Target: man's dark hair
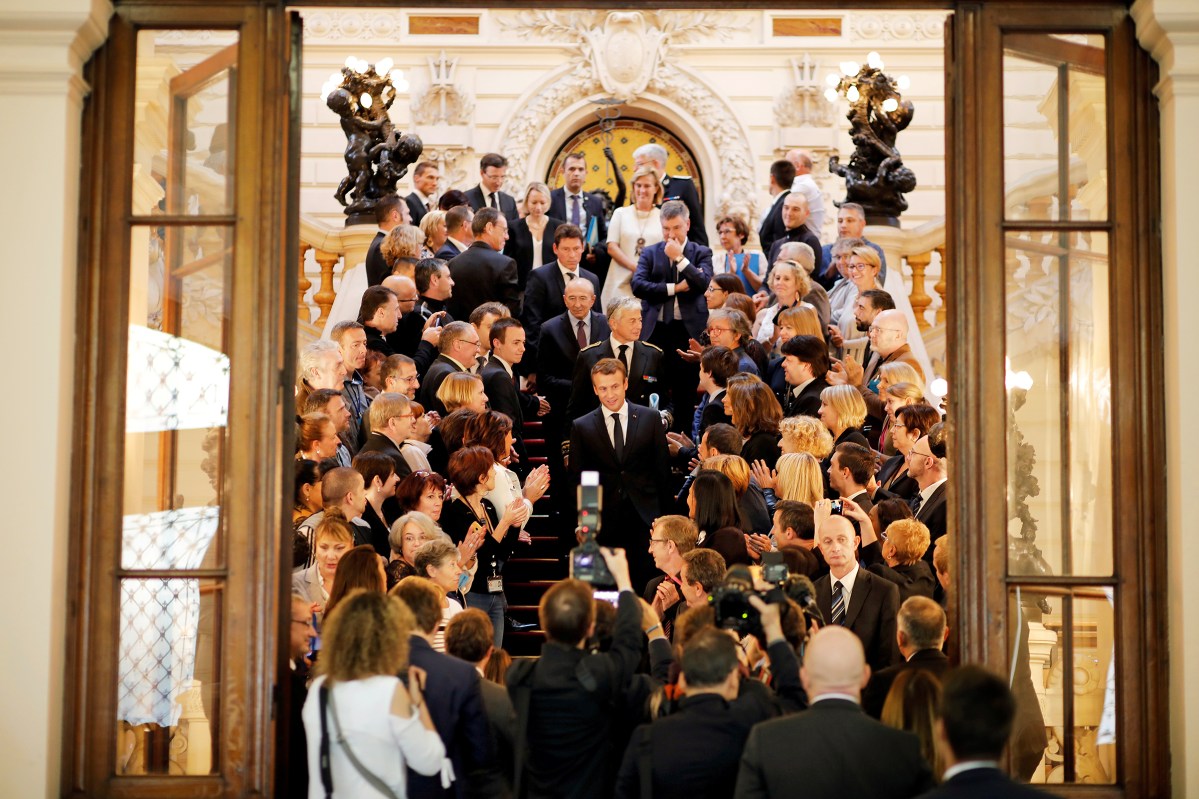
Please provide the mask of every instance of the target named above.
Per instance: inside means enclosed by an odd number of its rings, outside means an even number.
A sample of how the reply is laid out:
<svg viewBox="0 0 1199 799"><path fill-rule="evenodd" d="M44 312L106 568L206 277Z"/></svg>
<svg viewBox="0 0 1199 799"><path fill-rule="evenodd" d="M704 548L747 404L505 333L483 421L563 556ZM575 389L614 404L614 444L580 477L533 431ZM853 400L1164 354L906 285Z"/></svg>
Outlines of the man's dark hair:
<svg viewBox="0 0 1199 799"><path fill-rule="evenodd" d="M770 174L776 184L785 191L789 191L796 177L796 166L786 159L781 159L773 162L770 167Z"/></svg>
<svg viewBox="0 0 1199 799"><path fill-rule="evenodd" d="M433 634L442 618L442 599L444 595L441 589L428 578L417 576L409 576L400 581L389 593L400 598L410 609L414 615L417 628L427 634Z"/></svg>
<svg viewBox="0 0 1199 799"><path fill-rule="evenodd" d="M443 259L437 258L427 258L417 261L414 272L414 280L419 294L424 295L427 291L432 279L436 275L447 266L447 262Z"/></svg>
<svg viewBox="0 0 1199 799"><path fill-rule="evenodd" d="M520 321L511 317L502 317L494 322L489 331L489 346L494 347L494 342L498 340L501 344L505 343L505 336L507 331L516 328L524 330Z"/></svg>
<svg viewBox="0 0 1199 799"><path fill-rule="evenodd" d="M374 209L375 217L377 224L383 224L394 210L398 209L404 200L395 193L385 195L377 201Z"/></svg>
<svg viewBox="0 0 1199 799"><path fill-rule="evenodd" d="M438 209L444 211L448 212L454 208L465 207L469 208L469 203L464 192L457 189L451 189L441 195L438 201Z"/></svg>
<svg viewBox="0 0 1199 799"><path fill-rule="evenodd" d="M705 348L701 356L700 363L702 369L710 374L713 382L717 387L724 388L727 384L728 379L739 371L739 358L733 350L722 346L710 346Z"/></svg>
<svg viewBox="0 0 1199 799"><path fill-rule="evenodd" d="M711 628L702 630L688 640L681 657L681 669L689 688L708 688L718 685L726 680L731 672L738 668L737 646L732 637L723 631Z"/></svg>
<svg viewBox="0 0 1199 799"><path fill-rule="evenodd" d="M794 530L798 539L805 540L814 540L814 513L812 507L803 502L792 500L780 500L775 507L775 511L779 516L779 526L781 531L789 528Z"/></svg>
<svg viewBox="0 0 1199 799"><path fill-rule="evenodd" d="M392 289L379 285L367 287L362 296L359 313L357 321L365 326L369 323L379 308L384 306L393 298L399 298Z"/></svg>
<svg viewBox="0 0 1199 799"><path fill-rule="evenodd" d="M872 509L877 517L881 530L886 530L892 522L904 519L909 519L915 517L908 502L899 498L890 498L882 501L874 505Z"/></svg>
<svg viewBox="0 0 1199 799"><path fill-rule="evenodd" d="M592 589L588 584L576 579L564 579L555 584L543 596L539 605L539 618L541 626L549 640L558 642L574 647L588 635L595 616Z"/></svg>
<svg viewBox="0 0 1199 799"><path fill-rule="evenodd" d="M473 664L482 660L492 646L494 638L493 625L486 613L476 608L466 608L454 616L447 625L445 633L445 645L447 654Z"/></svg>
<svg viewBox="0 0 1199 799"><path fill-rule="evenodd" d="M451 235L463 228L467 226L473 215L473 211L467 203L450 208L446 213L446 217L447 235Z"/></svg>
<svg viewBox="0 0 1199 799"><path fill-rule="evenodd" d="M943 683L941 709L941 716L946 738L956 760L999 760L1009 739L1016 710L1015 699L1004 681L984 668L974 665L964 665L949 672Z"/></svg>
<svg viewBox="0 0 1199 799"><path fill-rule="evenodd" d="M875 459L872 451L867 447L851 442L844 442L836 447L839 467L843 469L848 469L855 484L864 486L869 480L874 471Z"/></svg>
<svg viewBox="0 0 1199 799"><path fill-rule="evenodd" d="M430 169L438 168L435 163L427 161L422 161L416 165L413 174L413 178L418 178L423 174Z"/></svg>
<svg viewBox="0 0 1199 799"><path fill-rule="evenodd" d="M698 548L685 553L682 557L687 569L688 582L700 584L705 591L710 593L718 585L723 582L727 567L723 557L716 551L706 548Z"/></svg>
<svg viewBox="0 0 1199 799"><path fill-rule="evenodd" d="M415 366L415 361L408 356L401 354L394 354L387 357L381 369L380 375L380 379L386 387L387 378L397 376L401 365L410 365Z"/></svg>
<svg viewBox="0 0 1199 799"><path fill-rule="evenodd" d="M501 215L499 209L488 207L482 207L475 214L471 226L472 233L476 238L482 235L485 231L488 225L497 223Z"/></svg>
<svg viewBox="0 0 1199 799"><path fill-rule="evenodd" d="M706 428L705 433L707 437L707 446L719 454L740 455L744 443L744 439L739 431L729 423L715 423Z"/></svg>
<svg viewBox="0 0 1199 799"><path fill-rule="evenodd" d="M798 335L784 342L779 351L785 356L790 355L805 363L809 364L814 377L821 378L825 376L830 367L827 345L822 338L809 335Z"/></svg>
<svg viewBox="0 0 1199 799"><path fill-rule="evenodd" d="M559 224L555 230L554 235L554 245L559 244L562 240L567 238L576 239L583 241L584 235L580 227L569 223Z"/></svg>
<svg viewBox="0 0 1199 799"><path fill-rule="evenodd" d="M467 321L474 326L478 327L489 314L497 317L497 319L510 318L510 311L508 307L501 303L497 302L486 302L477 306L471 312ZM487 345L490 346L490 340Z"/></svg>
<svg viewBox="0 0 1199 799"><path fill-rule="evenodd" d="M484 171L488 168L494 167L499 168L507 167L508 161L505 157L497 153L486 153L480 160L480 171Z"/></svg>
<svg viewBox="0 0 1199 799"><path fill-rule="evenodd" d="M377 476L384 485L395 471L395 462L390 456L382 452L362 452L353 458L352 467L362 475L365 485L368 489Z"/></svg>
<svg viewBox="0 0 1199 799"><path fill-rule="evenodd" d="M861 293L860 296L867 299L875 311L892 310L896 308L892 295L887 291L879 289L870 289Z"/></svg>
<svg viewBox="0 0 1199 799"><path fill-rule="evenodd" d="M328 404L333 398L342 396L340 391L332 389L318 389L311 392L304 401L303 409L301 415L307 415L311 413L318 412L324 413Z"/></svg>

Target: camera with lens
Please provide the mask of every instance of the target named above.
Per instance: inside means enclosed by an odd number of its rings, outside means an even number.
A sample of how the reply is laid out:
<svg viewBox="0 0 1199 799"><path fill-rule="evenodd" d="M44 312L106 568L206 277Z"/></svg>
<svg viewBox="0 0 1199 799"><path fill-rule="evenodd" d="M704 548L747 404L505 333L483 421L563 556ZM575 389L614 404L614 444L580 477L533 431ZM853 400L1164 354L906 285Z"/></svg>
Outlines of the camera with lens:
<svg viewBox="0 0 1199 799"><path fill-rule="evenodd" d="M570 551L570 573L573 578L598 586L615 586L615 580L611 574L603 557L596 539L599 530L602 505L602 496L598 471L582 472L580 485L578 489L578 529L583 539L581 544Z"/></svg>
<svg viewBox="0 0 1199 799"><path fill-rule="evenodd" d="M783 605L785 611L787 598L784 588L789 573L781 554L777 552L764 552L762 556L762 579L771 585L767 590L756 590L750 569L743 565L735 565L729 568L724 582L715 588L710 597L710 602L715 611L715 621L718 628L734 630L740 636L752 635L762 640L764 635L759 612L750 603L749 598L756 595L765 602Z"/></svg>

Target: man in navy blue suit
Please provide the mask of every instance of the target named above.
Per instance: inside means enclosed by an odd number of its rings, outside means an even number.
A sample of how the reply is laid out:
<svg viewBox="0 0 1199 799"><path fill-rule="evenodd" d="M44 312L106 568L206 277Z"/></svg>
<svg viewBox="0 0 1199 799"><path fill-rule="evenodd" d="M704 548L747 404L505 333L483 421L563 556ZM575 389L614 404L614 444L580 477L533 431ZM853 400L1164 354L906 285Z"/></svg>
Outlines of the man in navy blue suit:
<svg viewBox="0 0 1199 799"><path fill-rule="evenodd" d="M633 295L643 302L643 339L655 344L663 350L665 383L671 389L676 428L685 432L689 429L696 401L699 374L696 365L683 361L678 352L688 350L690 338L699 339L708 324L708 310L704 294L713 275L712 251L707 247L689 240L690 215L686 205L678 200L663 203L660 213L663 241L643 249L631 282Z"/></svg>
<svg viewBox="0 0 1199 799"><path fill-rule="evenodd" d="M585 278L592 284L596 295L600 292L602 284L596 274L582 267L585 247L585 236L578 227L570 223L558 226L554 233L554 250L556 260L531 271L528 276L523 303L523 319L528 338L528 348L531 352L525 363L534 371L541 328L546 321L567 311L564 297L567 283L577 278Z"/></svg>
<svg viewBox="0 0 1199 799"><path fill-rule="evenodd" d="M607 220L603 202L599 197L583 190L587 175L586 156L582 151L565 156L562 168L564 186L552 190L549 212L550 217L563 220L580 228L583 232L586 247L582 262L585 267L596 273L601 285L606 275L609 262L607 251ZM588 235L594 224L594 237Z"/></svg>

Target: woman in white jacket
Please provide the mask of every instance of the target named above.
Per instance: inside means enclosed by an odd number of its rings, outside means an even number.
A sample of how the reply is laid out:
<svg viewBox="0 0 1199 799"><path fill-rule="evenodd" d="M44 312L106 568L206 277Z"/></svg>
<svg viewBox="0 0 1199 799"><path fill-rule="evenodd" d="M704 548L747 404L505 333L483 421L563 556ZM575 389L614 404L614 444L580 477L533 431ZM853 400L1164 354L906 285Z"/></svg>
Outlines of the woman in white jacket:
<svg viewBox="0 0 1199 799"><path fill-rule="evenodd" d="M325 799L325 778L330 778L332 797L406 797L407 768L428 776L442 772L446 751L431 718L422 693L425 676L422 670L408 666L409 638L414 626L413 614L400 599L385 594L356 590L340 601L325 623L321 656L316 666L319 675L310 688L302 713L307 739L310 799ZM326 738L329 752L329 773L322 774L321 759L322 736ZM407 670L407 686L395 675Z"/></svg>

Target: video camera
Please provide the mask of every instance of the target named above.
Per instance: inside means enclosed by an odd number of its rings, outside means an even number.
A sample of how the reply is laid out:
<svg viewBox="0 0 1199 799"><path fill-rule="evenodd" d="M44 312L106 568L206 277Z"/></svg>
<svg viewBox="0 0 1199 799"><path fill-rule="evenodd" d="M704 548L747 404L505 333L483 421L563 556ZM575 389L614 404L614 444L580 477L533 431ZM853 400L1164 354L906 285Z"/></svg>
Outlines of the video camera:
<svg viewBox="0 0 1199 799"><path fill-rule="evenodd" d="M771 585L768 590L757 590L749 567L739 564L730 567L723 583L715 588L709 600L715 611L715 622L718 628L734 630L739 636L753 635L761 640L764 636L759 612L749 603L749 598L756 595L765 602L783 605L785 612L787 596L784 589L788 574L787 567L780 552L762 552L762 579Z"/></svg>
<svg viewBox="0 0 1199 799"><path fill-rule="evenodd" d="M596 538L599 530L602 507L602 494L598 471L582 472L578 493L578 528L582 533L584 541L570 551L570 571L571 577L596 586L612 586L616 584L601 553Z"/></svg>

